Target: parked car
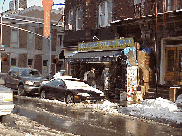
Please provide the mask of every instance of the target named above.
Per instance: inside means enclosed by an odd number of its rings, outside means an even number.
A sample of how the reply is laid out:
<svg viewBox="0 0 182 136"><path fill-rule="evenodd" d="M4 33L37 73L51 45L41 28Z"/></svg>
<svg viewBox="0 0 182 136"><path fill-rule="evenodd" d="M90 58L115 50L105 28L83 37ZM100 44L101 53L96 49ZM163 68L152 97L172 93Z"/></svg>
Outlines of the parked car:
<svg viewBox="0 0 182 136"><path fill-rule="evenodd" d="M30 93L34 94L39 92L38 91L39 87L42 82L48 80L42 76L37 69L28 68L22 67L11 67L9 72L8 72L7 76L4 77L5 86L9 87L13 89L18 89L18 95L25 95L26 93Z"/></svg>
<svg viewBox="0 0 182 136"><path fill-rule="evenodd" d="M57 77L49 81L42 82L42 83L39 89L39 93L41 98L48 98L53 99L64 100L65 98L66 103L74 103L83 101L88 100L92 101L96 101L104 99L105 97L103 92L86 84L78 79L71 76L59 76L61 77Z"/></svg>
<svg viewBox="0 0 182 136"><path fill-rule="evenodd" d="M1 118L3 118L10 114L12 113L10 112L12 112L14 108L13 99L13 94L12 90L1 85L0 88L0 114Z"/></svg>

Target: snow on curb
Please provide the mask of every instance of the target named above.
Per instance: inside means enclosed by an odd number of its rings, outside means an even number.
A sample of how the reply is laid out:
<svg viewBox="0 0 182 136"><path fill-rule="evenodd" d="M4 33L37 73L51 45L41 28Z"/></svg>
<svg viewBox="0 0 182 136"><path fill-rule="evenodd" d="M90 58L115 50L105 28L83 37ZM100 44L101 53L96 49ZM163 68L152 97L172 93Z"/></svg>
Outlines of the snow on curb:
<svg viewBox="0 0 182 136"><path fill-rule="evenodd" d="M118 115L127 117L128 116L132 116L133 118L138 117L141 119L147 119L152 120L159 119L163 119L167 121L175 122L178 124L182 124L182 113L177 106L177 104L170 101L166 99L159 97L160 98L152 99L147 99L142 102L143 103L137 104L131 104L126 106L128 107L118 107L120 106L116 103L113 103L107 100L102 101L95 103L87 103L83 102L72 104L67 104L64 102L63 102L56 100L41 99L37 98L32 98L38 101L48 102L49 103L53 103L69 107L76 109L89 108L93 111L91 112L101 112L104 114ZM26 99L28 98L29 100L28 96Z"/></svg>
<svg viewBox="0 0 182 136"><path fill-rule="evenodd" d="M174 122L176 122L178 124L182 123L182 114L176 104L170 101L159 97L160 98L152 99L148 99L144 101L140 104L133 104L126 107L130 112L131 115L138 116L138 115L149 118L155 118L168 120Z"/></svg>

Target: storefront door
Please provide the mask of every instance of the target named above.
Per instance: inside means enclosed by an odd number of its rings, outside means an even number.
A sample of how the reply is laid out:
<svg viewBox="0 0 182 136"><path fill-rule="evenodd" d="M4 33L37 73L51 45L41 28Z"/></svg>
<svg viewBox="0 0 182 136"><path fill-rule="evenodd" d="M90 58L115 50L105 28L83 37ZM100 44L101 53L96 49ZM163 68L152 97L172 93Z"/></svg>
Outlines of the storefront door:
<svg viewBox="0 0 182 136"><path fill-rule="evenodd" d="M178 85L182 85L182 47L166 47L166 52L165 63L166 61L165 66L165 79L167 84L176 85L174 84Z"/></svg>

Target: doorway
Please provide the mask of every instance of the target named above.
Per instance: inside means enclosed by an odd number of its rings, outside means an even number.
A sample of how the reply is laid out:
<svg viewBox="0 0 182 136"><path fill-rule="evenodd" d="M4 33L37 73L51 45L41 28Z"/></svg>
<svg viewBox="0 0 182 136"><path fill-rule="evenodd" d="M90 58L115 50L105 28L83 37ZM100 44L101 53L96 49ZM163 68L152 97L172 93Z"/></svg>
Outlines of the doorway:
<svg viewBox="0 0 182 136"><path fill-rule="evenodd" d="M166 47L165 62L165 80L168 85L182 85L182 47Z"/></svg>

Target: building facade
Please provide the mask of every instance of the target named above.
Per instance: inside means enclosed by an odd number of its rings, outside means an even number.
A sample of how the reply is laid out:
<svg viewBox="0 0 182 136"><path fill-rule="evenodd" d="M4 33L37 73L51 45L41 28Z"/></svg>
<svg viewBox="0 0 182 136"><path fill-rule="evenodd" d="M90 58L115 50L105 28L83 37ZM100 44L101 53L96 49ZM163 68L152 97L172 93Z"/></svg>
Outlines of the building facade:
<svg viewBox="0 0 182 136"><path fill-rule="evenodd" d="M5 13L4 12L2 31L3 31L2 36L2 45L6 45L5 51L1 51L1 58L7 58L7 62L2 59L1 72L6 73L12 66L25 67L29 67L34 68L39 70L42 75L48 76L49 72L50 52L50 43L51 45L51 70L52 70L51 74L53 75L59 70L64 69L63 62L65 57L60 57L61 55L64 33L63 17L63 11L53 10L51 12L51 40L43 36L43 9L40 7L34 7L36 6L20 11L16 11L16 13L10 11Z"/></svg>
<svg viewBox="0 0 182 136"><path fill-rule="evenodd" d="M69 51L68 53L79 50L79 45L84 43L89 46L94 46L95 42L99 41L100 42L120 39L133 38L133 40L136 51L140 51L147 50L150 52L150 56L146 57L151 59L147 59L149 66L147 70L154 75L156 80L152 84L154 85L148 86L148 89L153 88L160 90L158 87L161 86L165 86L182 85L181 78L181 59L180 55L181 51L181 10L182 2L179 0L175 1L171 0L166 1L156 0L149 0L145 1L137 0L125 0L127 1L116 0L66 0L65 5L65 27L64 50ZM99 66L97 61L93 65L93 62L86 61L87 64L81 65L81 63L86 63L81 60L75 60L73 68L74 70L68 70L69 72L79 78L83 75L83 73L79 76L77 71L80 69L84 69L88 70L92 66L97 67L98 71L102 71L103 69L107 67L103 62L103 65ZM112 78L111 75L110 82L116 83L117 79L119 83L119 79ZM117 67L117 65L114 66L113 64L109 63L109 67ZM145 82L144 80L142 84L149 84L148 80ZM99 50L95 48L91 51ZM90 56L87 52L85 56ZM99 49L100 50L104 51L107 49ZM79 66L88 67L86 68L82 68ZM120 49L122 50L126 47L122 47ZM85 51L87 50L85 45ZM141 58L138 55L137 58ZM146 62L146 59L142 60ZM98 68L102 67L101 70ZM115 48L110 48L111 50ZM110 46L109 44L106 46ZM104 56L108 56L107 54ZM83 54L82 58L84 58ZM123 75L119 75L120 77Z"/></svg>

